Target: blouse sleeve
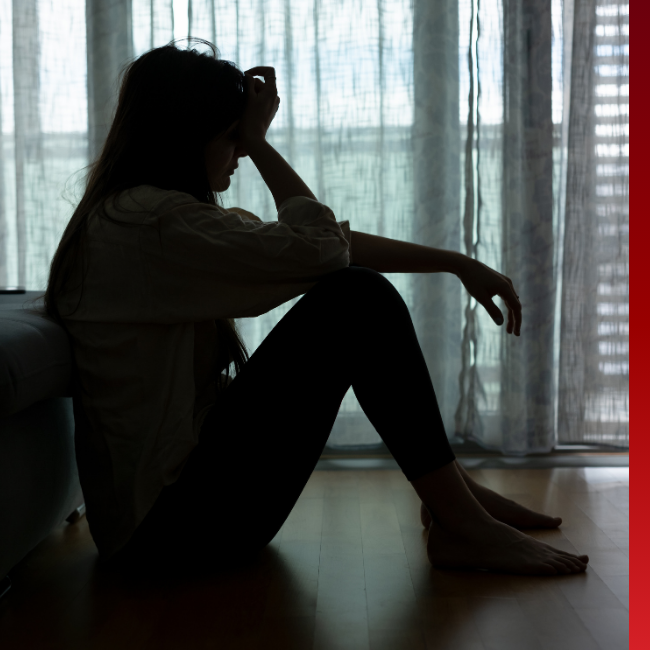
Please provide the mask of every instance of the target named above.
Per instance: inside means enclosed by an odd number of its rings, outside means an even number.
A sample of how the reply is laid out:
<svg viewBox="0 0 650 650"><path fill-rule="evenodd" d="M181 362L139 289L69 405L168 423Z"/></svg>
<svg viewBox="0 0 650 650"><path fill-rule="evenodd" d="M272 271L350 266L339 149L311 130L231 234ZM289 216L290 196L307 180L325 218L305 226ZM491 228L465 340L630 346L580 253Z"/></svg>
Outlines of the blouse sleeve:
<svg viewBox="0 0 650 650"><path fill-rule="evenodd" d="M345 238L348 243L349 264L353 265L351 246L351 238L349 221L340 221L338 223L342 230ZM262 220L254 214L242 208L236 207L231 207L226 210L226 212L234 212L247 219L261 222Z"/></svg>
<svg viewBox="0 0 650 650"><path fill-rule="evenodd" d="M263 220L259 217L248 211L242 208L236 207L231 207L226 209L226 212L234 212L247 219L256 221L260 222Z"/></svg>
<svg viewBox="0 0 650 650"><path fill-rule="evenodd" d="M291 197L280 206L277 221L256 221L214 206L197 202L189 195L173 193L172 199L163 201L143 219L134 238L134 229L117 226L103 220L97 223L98 232L91 233L90 264L84 284L84 301L73 319L112 322L172 323L258 316L306 292L325 274L350 266L350 230L348 221L337 222L331 209L318 201L304 197Z"/></svg>

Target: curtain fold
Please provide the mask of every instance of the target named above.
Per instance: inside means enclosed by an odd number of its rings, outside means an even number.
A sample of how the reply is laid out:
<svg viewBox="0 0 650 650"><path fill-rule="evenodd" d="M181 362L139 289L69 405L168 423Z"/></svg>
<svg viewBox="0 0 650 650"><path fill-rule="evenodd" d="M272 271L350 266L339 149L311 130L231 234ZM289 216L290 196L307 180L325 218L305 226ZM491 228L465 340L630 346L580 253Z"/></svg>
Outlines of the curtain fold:
<svg viewBox="0 0 650 650"><path fill-rule="evenodd" d="M409 240L437 248L461 250L461 223L460 219L461 177L459 102L459 20L458 3L454 0L415 0L413 19L413 61L414 105L412 139L414 205L412 234ZM424 357L427 363L447 433L450 438L456 431L455 415L460 396L458 379L461 368L461 329L462 325L460 284L457 278L448 274L412 274L412 317Z"/></svg>
<svg viewBox="0 0 650 650"><path fill-rule="evenodd" d="M504 452L514 454L550 451L555 443L554 420L553 347L555 296L553 212L553 161L551 0L504 0L504 76L502 240L503 251L502 272L513 280L522 302L524 320L520 339L515 339L502 333L500 410Z"/></svg>
<svg viewBox="0 0 650 650"><path fill-rule="evenodd" d="M121 67L150 48L189 36L208 39L244 70L259 64L276 67L281 106L267 137L340 219L349 219L354 230L463 252L512 277L523 305L524 322L520 339L506 334L449 274L385 274L408 304L452 444L470 442L511 455L546 452L558 444L601 444L627 448L629 436L629 5L619 0L59 0L55 4L26 0L0 0L0 284L44 290L50 260L79 196L79 172L97 155L110 125ZM328 444L329 448L368 450L381 448L381 441L350 390L344 399ZM244 159L223 200L226 207L240 206L266 219L276 218L273 198L250 160ZM239 327L252 353L298 298L258 318L240 320ZM385 342L386 381L400 381L400 364Z"/></svg>
<svg viewBox="0 0 650 650"><path fill-rule="evenodd" d="M13 68L14 161L15 169L15 229L18 254L17 284L24 287L27 281L28 243L27 230L42 221L44 217L37 202L32 200L30 189L42 181L43 147L39 110L40 88L39 54L40 50L38 0L13 0L12 40L13 46L12 58ZM30 215L29 224L27 216L28 211Z"/></svg>
<svg viewBox="0 0 650 650"><path fill-rule="evenodd" d="M131 61L133 55L132 10L131 0L86 0L87 65L88 95L88 136L89 160L93 162L99 154L111 125L118 87L119 74L123 66Z"/></svg>
<svg viewBox="0 0 650 650"><path fill-rule="evenodd" d="M565 263L562 286L559 427L562 436L569 439L580 439L585 419L587 398L592 389L589 385L597 369L593 346L597 344L596 336L597 270L591 259L596 239L596 224L593 218L594 207L593 158L591 154L595 146L593 117L594 73L594 36L596 17L596 0L576 0L574 7L574 34L588 34L588 38L574 38L571 62L570 110L568 122L567 188L564 227Z"/></svg>

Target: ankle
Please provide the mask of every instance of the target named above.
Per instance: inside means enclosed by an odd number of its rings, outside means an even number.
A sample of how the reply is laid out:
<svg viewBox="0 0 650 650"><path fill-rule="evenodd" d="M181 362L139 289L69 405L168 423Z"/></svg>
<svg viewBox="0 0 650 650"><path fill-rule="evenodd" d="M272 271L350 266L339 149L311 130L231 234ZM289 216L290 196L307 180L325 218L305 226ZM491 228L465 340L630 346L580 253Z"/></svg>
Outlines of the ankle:
<svg viewBox="0 0 650 650"><path fill-rule="evenodd" d="M494 520L478 501L461 475L455 463L451 462L447 465L411 482L412 485L433 518L437 520L442 527L448 530L462 530L469 526L474 527L483 525L490 526Z"/></svg>

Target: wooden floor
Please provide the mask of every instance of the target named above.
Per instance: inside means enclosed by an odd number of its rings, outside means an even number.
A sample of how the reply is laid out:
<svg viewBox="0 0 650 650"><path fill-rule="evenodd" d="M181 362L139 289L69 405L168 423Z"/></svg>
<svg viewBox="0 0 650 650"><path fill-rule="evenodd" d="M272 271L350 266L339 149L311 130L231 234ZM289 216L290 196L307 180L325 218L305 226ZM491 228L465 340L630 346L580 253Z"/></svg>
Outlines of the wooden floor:
<svg viewBox="0 0 650 650"><path fill-rule="evenodd" d="M315 471L285 526L252 567L210 578L182 583L139 584L96 569L96 553L84 519L73 525L63 525L46 539L12 572L13 588L0 604L0 645L1 649L166 650L223 649L298 650L319 649L382 650L441 649L456 650L622 650L628 647L628 468L558 468L554 469L474 470L470 473L478 481L524 504L565 519L560 531L531 532L536 537L565 550L589 553L591 560L587 573L560 577L524 577L474 572L433 570L426 559L426 535L419 522L419 499L400 471Z"/></svg>

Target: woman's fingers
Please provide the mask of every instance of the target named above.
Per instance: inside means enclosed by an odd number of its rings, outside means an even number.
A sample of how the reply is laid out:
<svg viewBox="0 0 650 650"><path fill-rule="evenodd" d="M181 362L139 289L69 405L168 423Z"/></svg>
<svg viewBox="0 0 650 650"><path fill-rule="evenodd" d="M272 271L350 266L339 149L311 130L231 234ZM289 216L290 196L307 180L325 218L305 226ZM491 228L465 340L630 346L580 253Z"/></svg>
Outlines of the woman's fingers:
<svg viewBox="0 0 650 650"><path fill-rule="evenodd" d="M508 311L506 331L510 334L514 333L516 336L520 336L522 317L522 307L511 280L506 276L499 273L476 260L469 257L459 276L469 294L477 300L486 310L495 323L500 326L504 323L504 317L502 312L492 300L497 295L502 298Z"/></svg>
<svg viewBox="0 0 650 650"><path fill-rule="evenodd" d="M497 294L504 300L508 315L506 329L507 333L519 336L522 321L521 306L514 294L510 295L508 291L502 291ZM504 321L503 314L490 297L487 297L483 300L479 300L489 314L497 325L502 325Z"/></svg>
<svg viewBox="0 0 650 650"><path fill-rule="evenodd" d="M245 145L246 140L266 137L266 133L278 110L280 100L277 94L275 75L275 68L268 66L257 66L245 71L245 81L247 93L246 107L240 128L240 135ZM264 77L263 81L256 77Z"/></svg>
<svg viewBox="0 0 650 650"><path fill-rule="evenodd" d="M258 66L245 71L245 75L256 76L260 76L264 78L264 83L269 84L274 87L276 86L276 77L275 68L271 67L263 66Z"/></svg>
<svg viewBox="0 0 650 650"><path fill-rule="evenodd" d="M506 330L508 334L512 334L514 325L514 317L513 312L510 306L506 305L508 311L508 315L507 324Z"/></svg>
<svg viewBox="0 0 650 650"><path fill-rule="evenodd" d="M515 336L519 336L522 322L522 311L521 304L515 292L511 282L508 280L508 285L498 294L505 302L509 312L507 332L510 333L514 332Z"/></svg>
<svg viewBox="0 0 650 650"><path fill-rule="evenodd" d="M247 93L249 97L257 94L256 83L258 80L254 77L249 75L245 75L244 83L246 84L247 88Z"/></svg>
<svg viewBox="0 0 650 650"><path fill-rule="evenodd" d="M498 307L489 296L485 300L478 300L484 307L488 313L497 325L502 325L504 321L503 315L501 311Z"/></svg>
<svg viewBox="0 0 650 650"><path fill-rule="evenodd" d="M252 75L252 76L275 77L275 68L270 66L257 66L245 71L245 74Z"/></svg>
<svg viewBox="0 0 650 650"><path fill-rule="evenodd" d="M254 97L261 93L265 89L266 85L262 80L255 77L251 75L245 74L245 81L248 85L248 95Z"/></svg>

